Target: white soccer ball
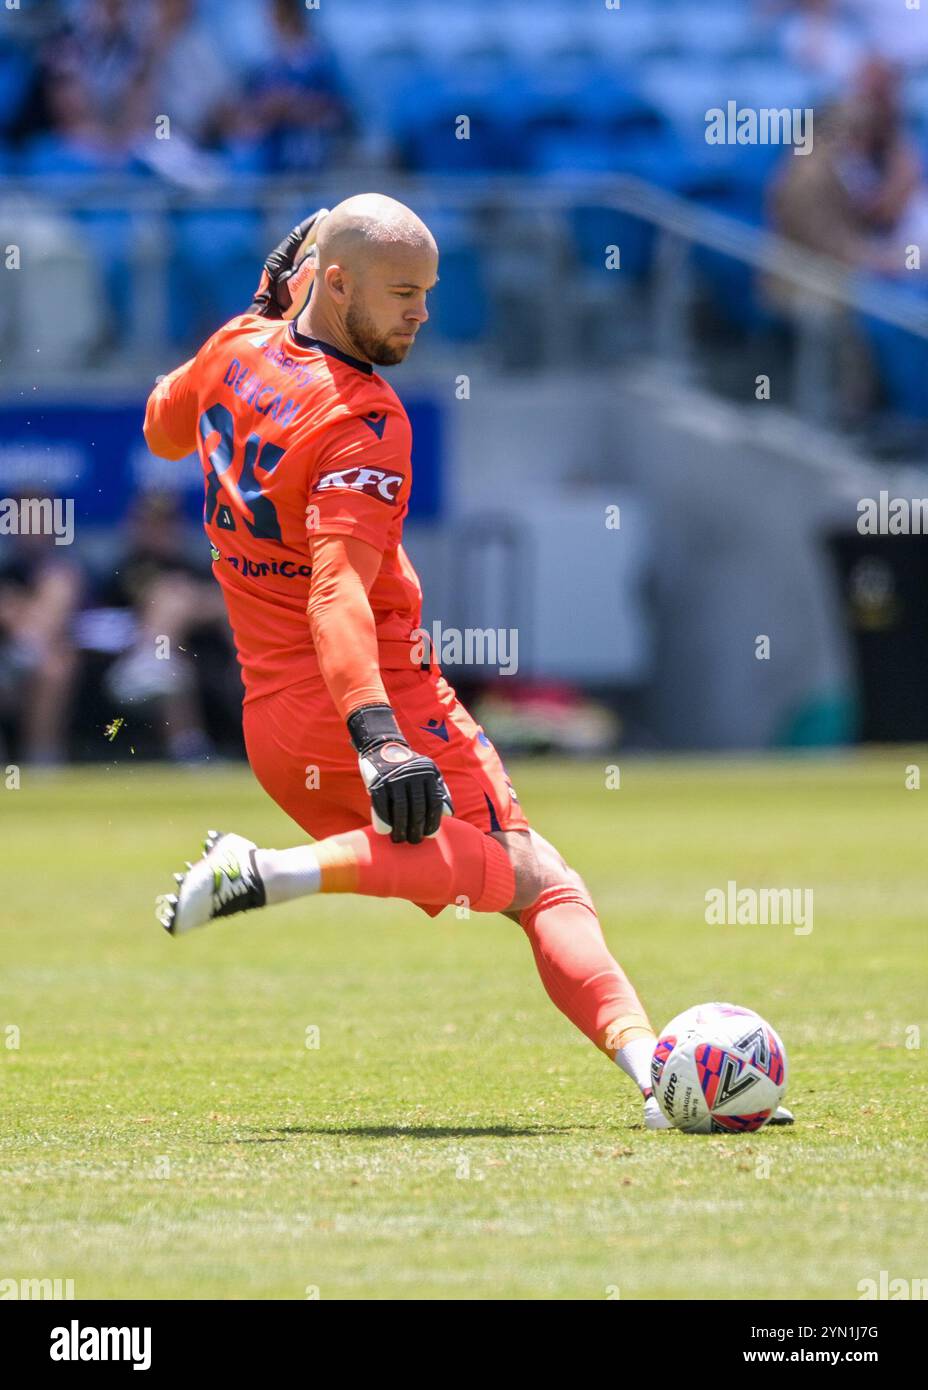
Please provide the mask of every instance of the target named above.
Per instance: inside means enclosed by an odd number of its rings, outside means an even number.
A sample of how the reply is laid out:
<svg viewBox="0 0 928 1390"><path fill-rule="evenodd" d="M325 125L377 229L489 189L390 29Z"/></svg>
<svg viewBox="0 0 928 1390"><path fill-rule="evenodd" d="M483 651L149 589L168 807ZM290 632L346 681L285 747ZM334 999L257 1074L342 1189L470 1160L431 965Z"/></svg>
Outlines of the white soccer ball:
<svg viewBox="0 0 928 1390"><path fill-rule="evenodd" d="M658 1039L651 1065L653 1090L664 1116L676 1127L690 1133L748 1132L758 1130L771 1118L786 1091L787 1061L782 1042L773 1028L754 1011L727 1003L708 1003L691 1008L671 1020Z"/></svg>

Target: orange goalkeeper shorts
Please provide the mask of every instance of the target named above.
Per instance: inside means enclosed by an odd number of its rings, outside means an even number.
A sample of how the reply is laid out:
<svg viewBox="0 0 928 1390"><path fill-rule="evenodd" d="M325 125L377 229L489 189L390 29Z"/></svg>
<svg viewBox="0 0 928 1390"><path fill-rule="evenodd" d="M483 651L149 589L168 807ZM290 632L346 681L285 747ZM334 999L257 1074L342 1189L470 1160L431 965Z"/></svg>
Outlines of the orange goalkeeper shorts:
<svg viewBox="0 0 928 1390"><path fill-rule="evenodd" d="M244 736L251 768L268 795L315 840L371 824L370 800L359 771L357 754L320 675L247 702L243 711ZM483 729L474 721L439 671L419 669L381 670L381 677L401 730L412 748L436 762L448 787L456 816L485 832L524 830L530 828L499 756Z"/></svg>

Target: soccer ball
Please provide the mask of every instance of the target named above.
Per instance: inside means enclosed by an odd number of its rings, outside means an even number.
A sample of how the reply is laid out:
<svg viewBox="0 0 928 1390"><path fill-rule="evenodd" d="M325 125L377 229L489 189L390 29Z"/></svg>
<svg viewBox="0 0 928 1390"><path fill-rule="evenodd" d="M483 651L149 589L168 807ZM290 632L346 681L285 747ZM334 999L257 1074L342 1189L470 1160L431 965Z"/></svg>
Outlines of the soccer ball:
<svg viewBox="0 0 928 1390"><path fill-rule="evenodd" d="M750 1132L760 1129L772 1116L786 1091L787 1063L784 1047L775 1030L755 1011L726 1003L708 1003L691 1008L671 1020L658 1039L651 1065L653 1089L663 1115L677 1128L690 1133Z"/></svg>

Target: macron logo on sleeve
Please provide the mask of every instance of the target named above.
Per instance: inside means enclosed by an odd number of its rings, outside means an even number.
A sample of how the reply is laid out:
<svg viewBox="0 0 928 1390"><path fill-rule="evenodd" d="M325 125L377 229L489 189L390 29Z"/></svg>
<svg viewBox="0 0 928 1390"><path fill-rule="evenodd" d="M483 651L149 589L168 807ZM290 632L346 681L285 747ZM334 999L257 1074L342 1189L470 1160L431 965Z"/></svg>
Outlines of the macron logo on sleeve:
<svg viewBox="0 0 928 1390"><path fill-rule="evenodd" d="M319 492L338 489L365 493L389 504L396 504L397 494L403 481L403 475L398 473L389 473L380 469L361 466L354 466L343 469L330 469L322 472L313 487L313 492Z"/></svg>
<svg viewBox="0 0 928 1390"><path fill-rule="evenodd" d="M380 441L383 439L387 417L386 412L379 413L375 411L367 415L362 417L363 423L369 427Z"/></svg>

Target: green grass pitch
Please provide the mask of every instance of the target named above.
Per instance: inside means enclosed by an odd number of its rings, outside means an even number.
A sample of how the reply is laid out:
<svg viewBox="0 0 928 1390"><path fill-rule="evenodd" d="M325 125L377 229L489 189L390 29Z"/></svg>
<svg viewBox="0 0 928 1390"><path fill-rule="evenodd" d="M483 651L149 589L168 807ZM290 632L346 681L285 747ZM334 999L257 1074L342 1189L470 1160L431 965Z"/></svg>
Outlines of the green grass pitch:
<svg viewBox="0 0 928 1390"><path fill-rule="evenodd" d="M712 1139L644 1131L637 1092L547 1001L520 928L498 916L428 918L407 904L345 898L314 899L216 925L174 942L154 922L153 901L213 824L283 847L301 835L241 768L185 773L137 765L117 741L112 767L42 777L25 770L20 790L0 789L3 873L0 942L0 1278L73 1278L76 1297L355 1299L857 1298L861 1279L926 1277L926 838L925 791L905 789L905 765L921 761L918 749L826 761L623 761L621 789L607 790L602 766L547 763L510 767L531 819L583 873L596 898L610 945L637 985L658 1028L683 1007L717 997L756 1007L781 1031L790 1059L795 1128ZM813 888L814 931L799 937L787 926L706 926L704 893L732 879L741 886Z"/></svg>

